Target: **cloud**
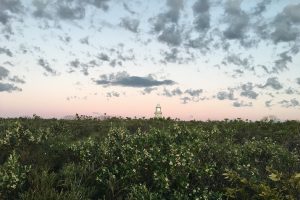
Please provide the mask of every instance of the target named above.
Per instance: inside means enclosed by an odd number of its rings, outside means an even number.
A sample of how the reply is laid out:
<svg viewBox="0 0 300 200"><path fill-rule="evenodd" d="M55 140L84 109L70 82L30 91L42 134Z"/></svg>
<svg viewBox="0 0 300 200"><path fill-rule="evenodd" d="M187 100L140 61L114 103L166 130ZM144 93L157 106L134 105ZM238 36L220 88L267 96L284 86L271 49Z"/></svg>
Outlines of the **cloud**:
<svg viewBox="0 0 300 200"><path fill-rule="evenodd" d="M162 94L164 96L170 97L175 96L179 96L183 94L183 93L180 88L176 88L172 90L167 90L165 87Z"/></svg>
<svg viewBox="0 0 300 200"><path fill-rule="evenodd" d="M272 100L267 100L269 101L265 101L265 106L268 107L272 107L272 103L271 105Z"/></svg>
<svg viewBox="0 0 300 200"><path fill-rule="evenodd" d="M188 94L193 97L199 97L201 93L202 95L203 91L202 89L195 89L197 90L190 89L186 89L188 90L184 90L186 91L183 93Z"/></svg>
<svg viewBox="0 0 300 200"><path fill-rule="evenodd" d="M298 5L289 5L284 8L283 11L276 16L273 22L274 28L275 26L275 31L270 35L272 35L272 39L274 43L295 41L299 35L299 29L292 25L300 23L300 14L299 16L300 10L300 4L296 4Z"/></svg>
<svg viewBox="0 0 300 200"><path fill-rule="evenodd" d="M223 59L224 63L229 64L233 64L237 66L241 66L245 68L246 69L248 69L250 67L251 61L250 62L251 57L247 58L243 58L243 60L239 55L232 53L234 54L231 54L227 56Z"/></svg>
<svg viewBox="0 0 300 200"><path fill-rule="evenodd" d="M256 99L258 95L259 94L254 91L253 90L253 84L249 82L247 83L242 85L241 87L242 91L241 91L240 95L243 96L247 97L251 99Z"/></svg>
<svg viewBox="0 0 300 200"><path fill-rule="evenodd" d="M274 77L270 78L269 77L264 85L258 85L259 88L263 88L270 87L276 90L279 90L283 88L282 84L278 81L278 78Z"/></svg>
<svg viewBox="0 0 300 200"><path fill-rule="evenodd" d="M296 79L297 84L299 84L300 86L300 77Z"/></svg>
<svg viewBox="0 0 300 200"><path fill-rule="evenodd" d="M103 53L101 53L96 57L99 59L103 61L110 61L110 59L108 55Z"/></svg>
<svg viewBox="0 0 300 200"><path fill-rule="evenodd" d="M165 28L160 35L159 34L158 40L172 46L179 46L181 43L182 42L181 33L177 26L176 25L172 25L170 26Z"/></svg>
<svg viewBox="0 0 300 200"><path fill-rule="evenodd" d="M107 10L109 9L108 2L111 0L83 0L86 2L96 7L106 11Z"/></svg>
<svg viewBox="0 0 300 200"><path fill-rule="evenodd" d="M140 21L136 19L132 19L127 17L128 18L122 18L121 21L121 26L130 31L134 33L137 33L138 32L138 28L140 23Z"/></svg>
<svg viewBox="0 0 300 200"><path fill-rule="evenodd" d="M229 91L221 91L217 93L216 98L218 98L220 100L226 100L224 99L232 100L236 100L236 98L234 98L234 93L233 89L229 89Z"/></svg>
<svg viewBox="0 0 300 200"><path fill-rule="evenodd" d="M35 8L35 11L33 12L33 16L39 18L46 18L51 19L52 17L50 13L46 11L47 8L50 2L49 1L33 0L33 2L32 3Z"/></svg>
<svg viewBox="0 0 300 200"><path fill-rule="evenodd" d="M300 106L300 104L298 100L294 98L290 100L283 100L278 103L282 105L282 107L288 108L291 107L296 107Z"/></svg>
<svg viewBox="0 0 300 200"><path fill-rule="evenodd" d="M281 58L275 61L275 66L273 68L272 72L278 73L280 71L284 71L282 70L288 69L287 64L288 62L292 62L292 57L288 55L288 52L287 51L283 52L279 54L280 57Z"/></svg>
<svg viewBox="0 0 300 200"><path fill-rule="evenodd" d="M73 20L78 19L83 19L85 16L85 8L80 6L70 7L70 5L60 5L58 8L57 13L60 18L63 19Z"/></svg>
<svg viewBox="0 0 300 200"><path fill-rule="evenodd" d="M184 94L187 94L194 98L195 97L199 97L201 93L202 95L203 90L201 89L191 89L181 90L181 89L177 87L178 88L172 89L174 90L169 90L165 88L164 87L163 94L161 95L169 97L177 96L180 96Z"/></svg>
<svg viewBox="0 0 300 200"><path fill-rule="evenodd" d="M34 16L38 18L42 18L53 19L55 16L63 20L79 20L84 18L85 16L86 8L89 4L105 11L109 9L108 2L111 0L71 0L73 1L67 0L61 0L54 4L50 1L33 0L33 3L32 3L35 8L33 15Z"/></svg>
<svg viewBox="0 0 300 200"><path fill-rule="evenodd" d="M157 90L157 88L153 87L148 87L144 88L144 90L142 92L143 95L149 94L153 91Z"/></svg>
<svg viewBox="0 0 300 200"><path fill-rule="evenodd" d="M49 74L53 75L57 75L57 72L53 69L52 69L47 61L41 58L41 59L38 60L38 64L44 68Z"/></svg>
<svg viewBox="0 0 300 200"><path fill-rule="evenodd" d="M9 19L9 16L5 13L0 11L0 22L4 25L6 25Z"/></svg>
<svg viewBox="0 0 300 200"><path fill-rule="evenodd" d="M112 92L108 92L106 93L106 97L110 98L115 97L120 97L120 93L113 91Z"/></svg>
<svg viewBox="0 0 300 200"><path fill-rule="evenodd" d="M4 25L6 25L11 17L9 13L17 13L21 12L22 8L22 4L21 4L20 0L1 0L0 3L0 22ZM10 12L7 12L8 11Z"/></svg>
<svg viewBox="0 0 300 200"><path fill-rule="evenodd" d="M179 51L177 48L173 48L169 51L171 52L164 52L165 56L164 60L166 64L167 61L168 62L176 63L178 61L178 57Z"/></svg>
<svg viewBox="0 0 300 200"><path fill-rule="evenodd" d="M80 97L78 96L70 96L66 98L67 101L74 100L87 100L87 96Z"/></svg>
<svg viewBox="0 0 300 200"><path fill-rule="evenodd" d="M209 13L210 5L208 0L197 0L194 4L192 8L193 8L193 12L195 17L194 22L195 27L198 31L202 31L206 29L210 28L210 15Z"/></svg>
<svg viewBox="0 0 300 200"><path fill-rule="evenodd" d="M13 84L3 83L0 82L0 92L9 92L9 93L13 91L22 91L22 89L15 86Z"/></svg>
<svg viewBox="0 0 300 200"><path fill-rule="evenodd" d="M253 12L254 16L257 15L261 15L265 10L266 12L266 9L267 5L271 3L271 0L262 0L262 1L258 3L255 7L254 14Z"/></svg>
<svg viewBox="0 0 300 200"><path fill-rule="evenodd" d="M225 4L226 21L228 25L227 29L223 32L225 38L230 39L238 39L240 40L244 38L247 26L248 26L249 20L249 16L240 8L241 0L227 0Z"/></svg>
<svg viewBox="0 0 300 200"><path fill-rule="evenodd" d="M79 40L81 44L84 44L89 45L89 37L87 36L83 38L82 38Z"/></svg>
<svg viewBox="0 0 300 200"><path fill-rule="evenodd" d="M27 83L25 81L17 76L13 76L12 78L9 78L9 80L15 83L19 83L22 84Z"/></svg>
<svg viewBox="0 0 300 200"><path fill-rule="evenodd" d="M9 49L5 48L1 48L0 46L0 54L5 54L10 57L14 56L13 55L12 53Z"/></svg>
<svg viewBox="0 0 300 200"><path fill-rule="evenodd" d="M246 103L242 101L241 102L235 101L234 103L233 101L233 106L236 107L252 107L252 102Z"/></svg>
<svg viewBox="0 0 300 200"><path fill-rule="evenodd" d="M133 15L137 13L134 11L130 8L129 9L128 3L127 5L124 1L123 3L123 6L125 10L129 12L129 13Z"/></svg>
<svg viewBox="0 0 300 200"><path fill-rule="evenodd" d="M0 67L0 80L2 80L8 76L9 74L9 70L8 70L5 68L1 66Z"/></svg>
<svg viewBox="0 0 300 200"><path fill-rule="evenodd" d="M178 46L181 44L182 40L181 36L181 32L179 28L178 23L180 17L180 13L183 8L183 0L167 0L166 2L168 7L168 11L164 13L159 14L155 19L154 17L154 32L158 34L159 34L158 39L160 41L172 46ZM153 21L153 17L151 20Z"/></svg>
<svg viewBox="0 0 300 200"><path fill-rule="evenodd" d="M124 72L119 72L115 74L104 75L100 76L100 79L94 81L97 85L110 86L114 86L133 87L149 87L167 85L173 85L176 83L172 80L161 80L163 81L155 80L151 75L145 76L147 77L134 76L130 76L127 72L123 71Z"/></svg>
<svg viewBox="0 0 300 200"><path fill-rule="evenodd" d="M90 75L89 74L89 69L94 67L97 66L98 66L98 64L96 60L90 60L89 62L83 63L81 62L77 59L74 60L69 62L70 67L71 65L71 70L70 68L69 73L75 72L74 71L74 69L80 69L80 73L81 72L86 76Z"/></svg>
<svg viewBox="0 0 300 200"><path fill-rule="evenodd" d="M182 99L181 97L182 103L182 104L186 104L192 100L190 97L183 97Z"/></svg>

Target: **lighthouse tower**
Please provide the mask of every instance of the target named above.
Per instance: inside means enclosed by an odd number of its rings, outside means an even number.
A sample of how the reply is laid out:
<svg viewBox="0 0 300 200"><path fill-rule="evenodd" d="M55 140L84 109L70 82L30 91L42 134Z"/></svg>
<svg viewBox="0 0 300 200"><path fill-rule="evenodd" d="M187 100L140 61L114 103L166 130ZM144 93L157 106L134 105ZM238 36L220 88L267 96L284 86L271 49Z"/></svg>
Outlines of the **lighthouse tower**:
<svg viewBox="0 0 300 200"><path fill-rule="evenodd" d="M155 111L154 115L155 113L155 118L161 118L162 116L161 108L160 104L157 104Z"/></svg>

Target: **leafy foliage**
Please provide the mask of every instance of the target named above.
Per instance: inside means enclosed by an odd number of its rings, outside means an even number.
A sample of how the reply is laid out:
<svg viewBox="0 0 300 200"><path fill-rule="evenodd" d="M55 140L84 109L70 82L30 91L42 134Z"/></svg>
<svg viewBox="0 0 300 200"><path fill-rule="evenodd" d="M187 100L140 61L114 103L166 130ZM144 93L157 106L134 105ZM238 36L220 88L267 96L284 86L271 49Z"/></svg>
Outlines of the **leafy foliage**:
<svg viewBox="0 0 300 200"><path fill-rule="evenodd" d="M296 121L277 122L271 121L258 121L254 122L237 120L211 121L204 122L196 121L187 122L168 119L131 119L111 118L103 120L99 120L88 117L78 117L74 120L42 119L36 116L32 119L27 118L11 119L0 119L0 199L160 199L299 199L300 189L300 123Z"/></svg>

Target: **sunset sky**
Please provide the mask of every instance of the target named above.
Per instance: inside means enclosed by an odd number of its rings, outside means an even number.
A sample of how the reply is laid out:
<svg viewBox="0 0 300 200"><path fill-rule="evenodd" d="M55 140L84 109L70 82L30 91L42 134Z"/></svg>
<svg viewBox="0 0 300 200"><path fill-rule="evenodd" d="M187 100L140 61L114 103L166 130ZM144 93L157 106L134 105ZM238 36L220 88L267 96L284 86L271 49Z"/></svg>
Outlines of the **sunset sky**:
<svg viewBox="0 0 300 200"><path fill-rule="evenodd" d="M0 117L13 117L38 115L44 117L63 117L77 113L84 115L101 116L105 113L110 116L135 117L153 117L155 106L159 103L162 107L163 116L188 120L195 119L199 120L233 118L258 120L265 116L274 115L281 119L300 119L300 0L148 0L0 0Z"/></svg>

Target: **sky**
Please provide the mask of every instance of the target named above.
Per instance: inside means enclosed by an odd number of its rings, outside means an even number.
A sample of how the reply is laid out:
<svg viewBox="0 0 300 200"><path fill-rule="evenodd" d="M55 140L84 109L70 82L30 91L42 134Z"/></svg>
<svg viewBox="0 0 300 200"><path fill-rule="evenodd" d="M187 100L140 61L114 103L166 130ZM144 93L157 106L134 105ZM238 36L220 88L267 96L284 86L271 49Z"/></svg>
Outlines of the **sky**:
<svg viewBox="0 0 300 200"><path fill-rule="evenodd" d="M76 113L91 116L104 116L139 117L153 117L157 103L161 104L163 116L188 120L217 120L238 118L256 120L272 115L284 120L300 120L300 0L150 0L20 0L0 0L0 117L14 117L38 115L46 118L71 116Z"/></svg>

